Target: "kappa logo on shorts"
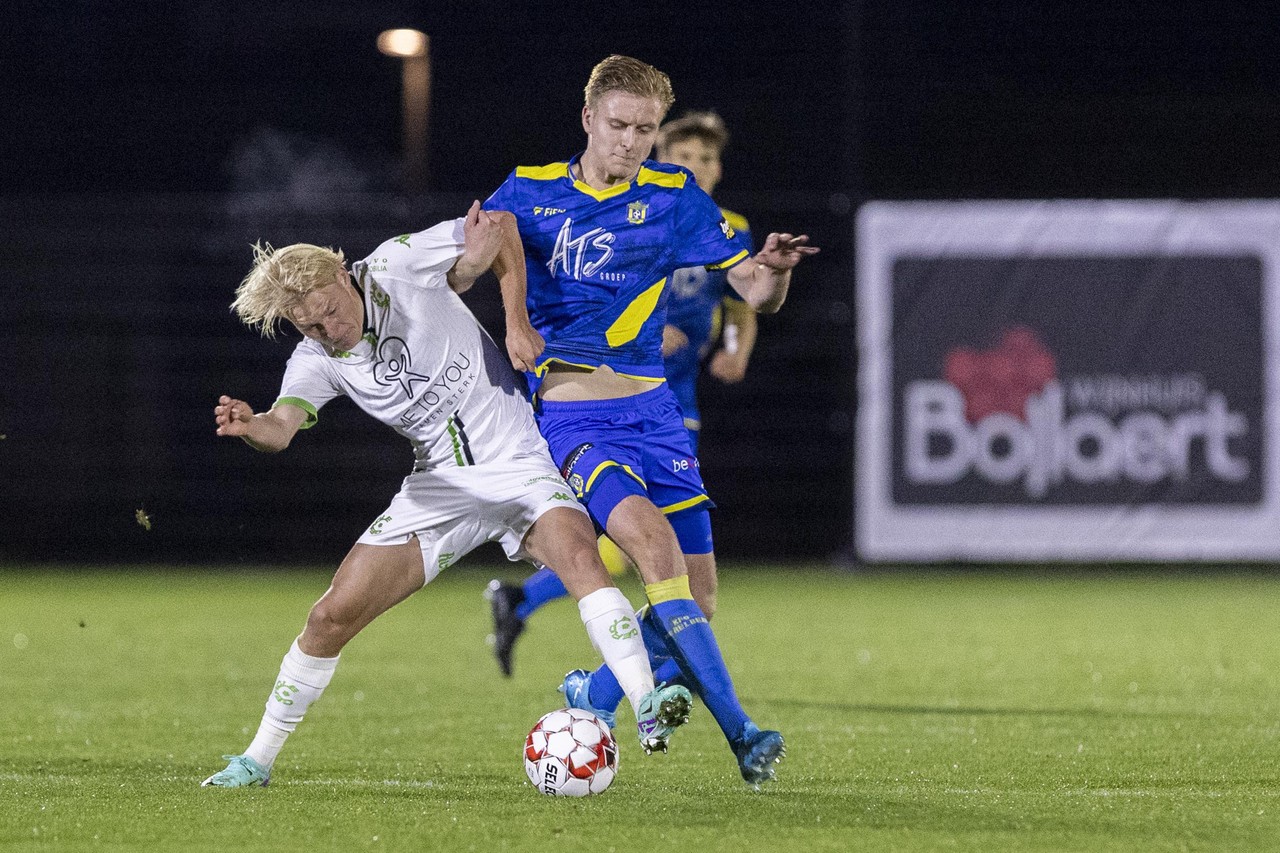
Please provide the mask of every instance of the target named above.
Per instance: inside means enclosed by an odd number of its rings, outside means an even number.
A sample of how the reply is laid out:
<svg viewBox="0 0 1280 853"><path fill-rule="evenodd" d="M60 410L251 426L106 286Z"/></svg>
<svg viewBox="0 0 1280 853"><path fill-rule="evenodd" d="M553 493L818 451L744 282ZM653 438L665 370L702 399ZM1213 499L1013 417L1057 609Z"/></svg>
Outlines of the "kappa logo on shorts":
<svg viewBox="0 0 1280 853"><path fill-rule="evenodd" d="M375 522L369 527L369 533L376 535L381 534L384 525L392 520L391 515L384 515L375 520Z"/></svg>
<svg viewBox="0 0 1280 853"><path fill-rule="evenodd" d="M553 493L550 500L567 501L573 501L574 498L562 492L558 491Z"/></svg>

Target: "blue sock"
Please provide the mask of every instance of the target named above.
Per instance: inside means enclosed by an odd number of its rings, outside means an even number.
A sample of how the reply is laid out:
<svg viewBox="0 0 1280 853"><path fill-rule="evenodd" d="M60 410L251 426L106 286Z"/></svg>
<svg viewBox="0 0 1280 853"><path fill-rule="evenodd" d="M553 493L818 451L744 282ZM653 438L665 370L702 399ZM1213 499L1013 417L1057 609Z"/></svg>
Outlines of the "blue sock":
<svg viewBox="0 0 1280 853"><path fill-rule="evenodd" d="M655 629L660 630L666 635L669 648L687 678L689 685L702 699L731 744L741 737L744 725L751 720L740 704L716 640L705 616L692 597L680 596L676 587L682 586L687 596L687 576L647 586L646 591L653 602L644 618L653 620Z"/></svg>
<svg viewBox="0 0 1280 853"><path fill-rule="evenodd" d="M673 658L667 658L658 666L654 668L654 679L656 684L678 685L689 687L689 681L685 677L678 661Z"/></svg>
<svg viewBox="0 0 1280 853"><path fill-rule="evenodd" d="M567 591L562 581L552 570L546 567L541 567L527 579L522 586L525 598L523 602L516 607L516 616L523 620L528 619L531 614L546 603L568 595Z"/></svg>
<svg viewBox="0 0 1280 853"><path fill-rule="evenodd" d="M624 697L624 693L617 679L607 665L603 665L592 673L588 693L588 700L592 707L605 712L615 712Z"/></svg>
<svg viewBox="0 0 1280 853"><path fill-rule="evenodd" d="M644 642L649 655L650 665L654 675L655 684L678 684L689 688L689 682L683 675L678 662L671 655L666 638L654 620L645 618L648 609L647 605L637 613Z"/></svg>

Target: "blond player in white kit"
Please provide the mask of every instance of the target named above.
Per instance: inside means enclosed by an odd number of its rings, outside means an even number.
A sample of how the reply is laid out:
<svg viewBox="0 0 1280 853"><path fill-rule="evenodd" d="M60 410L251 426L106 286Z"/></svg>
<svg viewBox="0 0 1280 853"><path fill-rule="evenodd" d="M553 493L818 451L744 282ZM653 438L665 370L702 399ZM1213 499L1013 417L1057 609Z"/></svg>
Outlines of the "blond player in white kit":
<svg viewBox="0 0 1280 853"><path fill-rule="evenodd" d="M644 750L663 749L673 729L687 719L692 696L681 686L656 688L631 604L613 584L600 560L591 521L554 465L510 365L458 295L491 267L497 276L506 312L508 356L515 367L529 370L544 346L525 309L525 263L513 215L482 211L477 201L464 217L385 242L348 272L341 252L305 244L255 250L255 265L238 289L232 307L243 322L272 338L279 320L289 320L304 336L287 363L279 397L268 413L256 414L245 402L223 395L214 410L218 435L239 437L260 451L283 451L298 431L314 425L323 404L341 395L412 442L416 464L397 494L346 555L326 593L312 607L304 629L285 656L255 737L243 754L223 756L229 765L203 782L211 787L263 786L285 741L332 678L342 647L375 618L416 591L484 541L499 541L510 559L533 559L560 570L593 644L622 682L635 713Z"/></svg>

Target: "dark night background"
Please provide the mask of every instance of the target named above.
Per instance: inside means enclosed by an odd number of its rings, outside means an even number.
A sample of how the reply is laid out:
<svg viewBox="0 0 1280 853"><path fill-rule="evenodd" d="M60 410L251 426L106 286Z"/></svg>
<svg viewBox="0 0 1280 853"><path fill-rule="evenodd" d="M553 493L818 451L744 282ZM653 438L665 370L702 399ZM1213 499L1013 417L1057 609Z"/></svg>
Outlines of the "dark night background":
<svg viewBox="0 0 1280 853"><path fill-rule="evenodd" d="M853 213L871 198L1274 197L1280 194L1280 32L1271 3L936 1L794 4L373 2L177 2L8 4L0 37L6 119L0 130L0 325L11 345L0 387L0 559L225 562L334 561L388 499L409 465L404 443L341 404L282 456L265 457L213 436L211 407L221 391L269 406L290 346L258 341L225 310L255 240L336 243L358 258L387 236L461 213L471 198L486 196L514 165L553 162L581 149L580 94L591 66L612 51L638 56L671 74L680 112L715 107L733 132L718 200L750 217L758 239L770 230L806 231L825 251L799 270L783 313L763 320L756 358L742 387L705 386L704 475L721 508L714 518L722 556L823 559L846 552L851 531L854 392ZM399 177L399 62L374 50L377 32L396 25L420 28L431 36L432 83L429 193L407 193ZM472 307L493 328L495 296L482 282ZM140 507L154 518L151 532L133 522Z"/></svg>

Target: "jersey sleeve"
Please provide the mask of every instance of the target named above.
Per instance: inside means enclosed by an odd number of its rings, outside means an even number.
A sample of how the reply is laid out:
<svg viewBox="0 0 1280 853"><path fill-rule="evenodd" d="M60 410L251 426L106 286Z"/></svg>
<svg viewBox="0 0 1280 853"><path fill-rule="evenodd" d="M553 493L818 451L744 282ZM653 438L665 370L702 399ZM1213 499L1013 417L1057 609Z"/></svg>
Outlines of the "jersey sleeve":
<svg viewBox="0 0 1280 853"><path fill-rule="evenodd" d="M326 355L308 347L304 341L296 347L287 364L282 382L280 394L272 407L288 403L304 410L308 414L300 429L308 429L317 422L319 409L326 403L344 393L333 380L328 368Z"/></svg>
<svg viewBox="0 0 1280 853"><path fill-rule="evenodd" d="M721 208L722 215L729 224L744 240L749 252L754 248L754 241L750 231L748 220L740 214ZM723 290L725 299L740 302L745 302L744 298L730 285L726 278Z"/></svg>
<svg viewBox="0 0 1280 853"><path fill-rule="evenodd" d="M501 186L496 189L482 205L483 209L489 211L501 210L515 213L516 207L515 190L516 178L516 172L513 170Z"/></svg>
<svg viewBox="0 0 1280 853"><path fill-rule="evenodd" d="M676 265L680 267L700 265L718 269L727 269L750 255L750 245L743 234L734 229L720 209L702 189L691 181L682 190L676 213L676 227L679 234Z"/></svg>
<svg viewBox="0 0 1280 853"><path fill-rule="evenodd" d="M446 275L464 250L464 218L445 221L423 231L400 236L383 244L367 262L376 276L380 273L419 287L434 288L447 286ZM379 270L378 265L385 266L385 270ZM379 255L384 260L379 264Z"/></svg>

